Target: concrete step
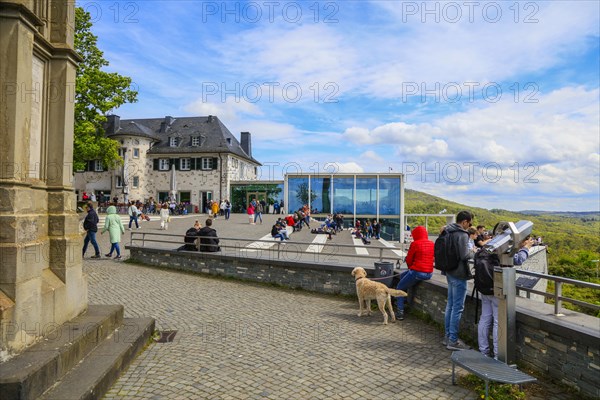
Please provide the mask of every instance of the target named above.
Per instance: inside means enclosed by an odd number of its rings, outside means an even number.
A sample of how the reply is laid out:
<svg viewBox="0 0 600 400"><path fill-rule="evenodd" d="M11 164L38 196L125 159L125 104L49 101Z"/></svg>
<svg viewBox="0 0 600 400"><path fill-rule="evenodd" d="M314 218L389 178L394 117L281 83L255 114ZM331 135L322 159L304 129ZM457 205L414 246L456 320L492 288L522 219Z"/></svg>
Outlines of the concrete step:
<svg viewBox="0 0 600 400"><path fill-rule="evenodd" d="M2 400L16 399L23 400L35 399L65 375L112 333L123 321L123 305L90 305L85 313L58 327L37 327L44 335L44 340L28 348L22 353L0 365L0 390Z"/></svg>
<svg viewBox="0 0 600 400"><path fill-rule="evenodd" d="M128 367L131 362L144 348L149 342L154 330L155 322L153 318L138 318L136 319L125 319L122 325L115 330L112 334L90 353L74 368L58 382L39 398L43 400L88 400L101 398L109 389L123 371Z"/></svg>

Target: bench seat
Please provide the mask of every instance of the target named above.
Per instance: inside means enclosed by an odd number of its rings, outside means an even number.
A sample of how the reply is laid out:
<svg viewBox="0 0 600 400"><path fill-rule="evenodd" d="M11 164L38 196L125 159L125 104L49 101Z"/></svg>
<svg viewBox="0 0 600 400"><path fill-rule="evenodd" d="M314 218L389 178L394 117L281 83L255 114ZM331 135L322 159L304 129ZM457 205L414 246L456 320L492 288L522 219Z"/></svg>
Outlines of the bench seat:
<svg viewBox="0 0 600 400"><path fill-rule="evenodd" d="M505 363L486 356L479 352L474 350L463 350L461 351L454 351L451 356L452 366L452 384L455 385L455 366L457 365L474 374L484 380L485 384L485 398L488 398L489 381L493 381L512 384L521 384L536 381L537 379L527 374L509 366Z"/></svg>

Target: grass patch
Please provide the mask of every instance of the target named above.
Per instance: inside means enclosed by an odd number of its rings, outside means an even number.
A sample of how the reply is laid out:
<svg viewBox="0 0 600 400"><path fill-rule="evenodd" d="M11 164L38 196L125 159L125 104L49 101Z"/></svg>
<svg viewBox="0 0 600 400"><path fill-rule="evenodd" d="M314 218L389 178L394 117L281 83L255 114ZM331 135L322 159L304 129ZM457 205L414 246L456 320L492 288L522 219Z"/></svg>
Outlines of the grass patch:
<svg viewBox="0 0 600 400"><path fill-rule="evenodd" d="M489 400L526 400L527 398L526 393L519 389L518 385L504 384L489 382ZM459 385L474 391L477 393L479 399L485 399L485 382L478 377L472 374L468 374L459 377L458 380Z"/></svg>

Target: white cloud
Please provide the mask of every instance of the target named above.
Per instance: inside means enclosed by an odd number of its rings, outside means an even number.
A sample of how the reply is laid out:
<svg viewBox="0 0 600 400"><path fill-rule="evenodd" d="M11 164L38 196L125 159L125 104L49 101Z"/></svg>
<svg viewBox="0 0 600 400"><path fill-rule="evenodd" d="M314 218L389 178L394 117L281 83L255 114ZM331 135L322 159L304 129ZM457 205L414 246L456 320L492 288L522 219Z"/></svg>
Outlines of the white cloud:
<svg viewBox="0 0 600 400"><path fill-rule="evenodd" d="M556 196L597 196L599 192L600 178L599 90L579 87L566 87L541 96L538 104L520 104L508 101L491 104L476 104L469 110L444 116L427 124L388 123L371 129L350 126L342 135L344 139L361 146L374 146L362 154L378 153L375 148L394 149L397 160L395 167L407 173L407 181L417 185L442 187L442 191L473 192L495 203L509 195L517 197ZM566 209L567 203L559 203Z"/></svg>
<svg viewBox="0 0 600 400"><path fill-rule="evenodd" d="M365 160L371 162L378 163L382 163L384 162L384 158L379 154L374 151L370 150L368 150L360 155L358 159Z"/></svg>
<svg viewBox="0 0 600 400"><path fill-rule="evenodd" d="M336 166L337 170L336 172L345 173L360 173L364 172L364 169L358 164L354 162L349 162L343 163L339 162L335 162L334 165Z"/></svg>
<svg viewBox="0 0 600 400"><path fill-rule="evenodd" d="M218 103L208 102L198 99L189 104L184 106L184 110L194 115L213 115L217 116L223 120L237 120L243 115L260 115L264 114L256 104L245 101L236 102L233 98L229 98L226 102Z"/></svg>

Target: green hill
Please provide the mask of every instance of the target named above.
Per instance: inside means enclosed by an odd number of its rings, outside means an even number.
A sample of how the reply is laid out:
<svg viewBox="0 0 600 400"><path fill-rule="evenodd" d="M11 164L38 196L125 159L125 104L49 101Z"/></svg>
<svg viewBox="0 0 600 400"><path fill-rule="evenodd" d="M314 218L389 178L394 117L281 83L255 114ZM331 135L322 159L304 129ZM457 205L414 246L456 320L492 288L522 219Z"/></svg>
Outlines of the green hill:
<svg viewBox="0 0 600 400"><path fill-rule="evenodd" d="M470 210L474 215L473 225L485 225L487 230L491 230L498 221L510 221L529 220L533 222L533 235L542 237L544 242L548 247L548 257L550 270L553 274L585 280L595 277L597 264L592 261L600 259L600 221L597 214L587 213L578 217L573 217L578 213L561 213L538 212L534 215L498 209L490 210L457 203L421 192L405 189L405 213L410 214L425 213L436 214L445 209L447 214L455 214L462 210ZM430 218L428 222L429 231L435 233L445 224L445 218ZM409 225L413 226L425 223L424 218L409 218Z"/></svg>

